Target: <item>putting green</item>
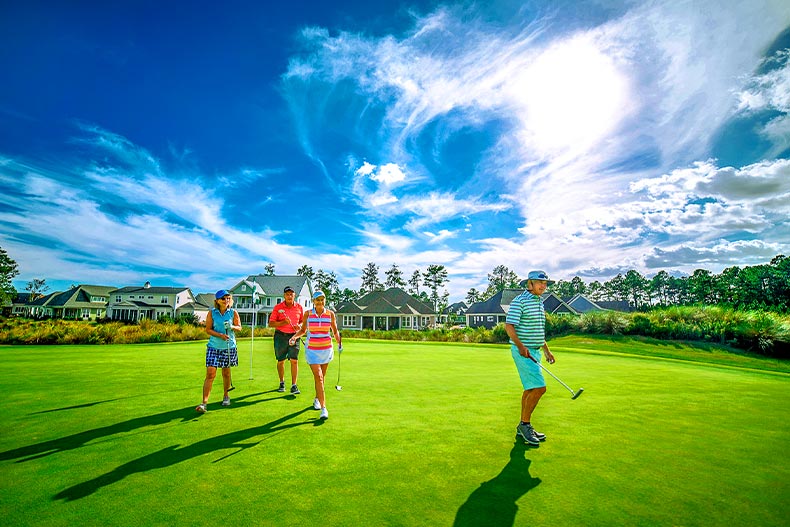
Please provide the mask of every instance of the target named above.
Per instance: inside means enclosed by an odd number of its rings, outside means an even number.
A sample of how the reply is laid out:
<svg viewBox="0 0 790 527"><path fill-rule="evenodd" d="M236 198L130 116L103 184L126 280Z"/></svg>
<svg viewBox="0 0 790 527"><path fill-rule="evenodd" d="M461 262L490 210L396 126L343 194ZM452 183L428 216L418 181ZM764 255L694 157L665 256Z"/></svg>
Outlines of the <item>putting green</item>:
<svg viewBox="0 0 790 527"><path fill-rule="evenodd" d="M305 362L300 362L300 395L279 394L270 339L256 339L252 377L250 381L250 341L240 342L240 368L234 368L233 406L220 408L221 390L217 380L206 415L195 414L203 378L204 342L114 346L0 347L15 368L1 380L3 424L0 439L0 508L4 525L239 525L701 525L784 525L790 511L790 463L787 458L790 430L786 416L790 377L785 373L618 354L571 338L551 343L558 360L550 369L574 389L585 387L582 397L572 402L568 391L547 376L548 390L532 421L549 439L536 449L515 440L521 389L506 346L346 340L341 362L341 391L335 391L338 361L329 366L328 421L322 423L312 408L312 378ZM654 344L628 341L649 356Z"/></svg>

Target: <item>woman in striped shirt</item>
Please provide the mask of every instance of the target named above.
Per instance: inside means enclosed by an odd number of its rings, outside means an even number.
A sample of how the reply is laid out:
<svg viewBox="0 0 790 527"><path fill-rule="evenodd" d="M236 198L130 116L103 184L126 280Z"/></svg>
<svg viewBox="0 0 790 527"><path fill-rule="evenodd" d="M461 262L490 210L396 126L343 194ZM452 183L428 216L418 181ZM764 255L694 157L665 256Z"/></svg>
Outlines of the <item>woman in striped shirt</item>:
<svg viewBox="0 0 790 527"><path fill-rule="evenodd" d="M326 297L322 291L316 291L313 295L314 309L304 312L301 328L290 339L289 343L293 345L302 335L307 334L307 340L305 348L305 358L314 376L316 396L314 400L314 409L321 410L320 419L328 419L325 396L325 380L329 362L333 359L334 353L332 335L338 342L340 351L342 351L342 345L336 322L335 313L325 307Z"/></svg>

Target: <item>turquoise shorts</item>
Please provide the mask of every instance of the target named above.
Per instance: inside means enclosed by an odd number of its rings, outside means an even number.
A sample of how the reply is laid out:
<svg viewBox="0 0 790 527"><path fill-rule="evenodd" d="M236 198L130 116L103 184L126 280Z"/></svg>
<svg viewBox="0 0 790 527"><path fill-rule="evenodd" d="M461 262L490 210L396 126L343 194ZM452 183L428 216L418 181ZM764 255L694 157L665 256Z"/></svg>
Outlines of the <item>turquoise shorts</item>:
<svg viewBox="0 0 790 527"><path fill-rule="evenodd" d="M546 385L541 368L534 362L530 359L524 357L519 353L518 349L515 345L511 345L511 353L514 361L524 390L528 390L536 388L545 387ZM542 354L540 348L528 348L530 355L538 361L542 361Z"/></svg>

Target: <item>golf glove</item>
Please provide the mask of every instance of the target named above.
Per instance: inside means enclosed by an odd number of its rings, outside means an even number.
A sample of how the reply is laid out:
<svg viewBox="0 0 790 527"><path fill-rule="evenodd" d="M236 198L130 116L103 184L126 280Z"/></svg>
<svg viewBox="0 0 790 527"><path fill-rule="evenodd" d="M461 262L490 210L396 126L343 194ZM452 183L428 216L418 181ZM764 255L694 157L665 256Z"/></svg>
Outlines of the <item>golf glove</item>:
<svg viewBox="0 0 790 527"><path fill-rule="evenodd" d="M232 326L230 321L224 321L224 327L226 331L230 331Z"/></svg>

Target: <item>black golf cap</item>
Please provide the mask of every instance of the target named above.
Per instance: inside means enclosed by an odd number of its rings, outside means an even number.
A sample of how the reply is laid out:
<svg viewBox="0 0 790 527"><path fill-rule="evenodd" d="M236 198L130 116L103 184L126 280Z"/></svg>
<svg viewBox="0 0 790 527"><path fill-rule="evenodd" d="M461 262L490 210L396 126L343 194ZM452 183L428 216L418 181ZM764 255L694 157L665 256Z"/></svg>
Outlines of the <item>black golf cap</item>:
<svg viewBox="0 0 790 527"><path fill-rule="evenodd" d="M294 292L294 289L290 286L286 286L283 291L285 293L290 292Z"/></svg>

